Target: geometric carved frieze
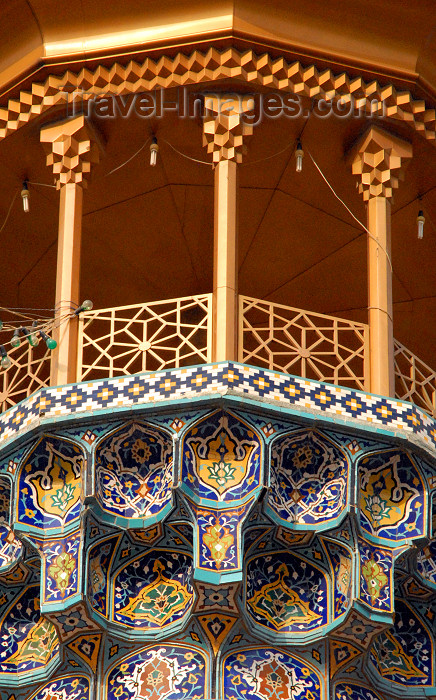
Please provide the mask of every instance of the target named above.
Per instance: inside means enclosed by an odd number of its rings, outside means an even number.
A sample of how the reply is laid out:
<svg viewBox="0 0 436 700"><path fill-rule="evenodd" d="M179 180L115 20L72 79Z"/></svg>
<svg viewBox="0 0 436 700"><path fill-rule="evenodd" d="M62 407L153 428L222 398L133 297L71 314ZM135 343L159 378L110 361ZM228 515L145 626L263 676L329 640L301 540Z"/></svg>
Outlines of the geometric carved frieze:
<svg viewBox="0 0 436 700"><path fill-rule="evenodd" d="M91 170L91 165L99 161L98 147L92 130L84 115L80 115L72 119L67 119L61 122L43 127L40 133L40 138L46 153L46 164L52 167L56 182L57 188L68 183L79 183L85 188L87 184L85 178L89 177Z"/></svg>
<svg viewBox="0 0 436 700"><path fill-rule="evenodd" d="M30 90L13 93L7 104L0 109L0 140L55 105L66 104L73 94L80 92L80 99L87 100L98 94L121 95L163 88L178 87L187 83L196 84L229 79L241 79L246 83L278 89L290 94L329 99L337 97L353 101L355 106L375 116L381 116L406 121L426 138L435 140L436 120L435 109L427 107L423 100L414 99L410 92L396 90L392 84L380 85L374 80L366 82L360 77L351 77L343 72L336 74L329 70L319 70L313 65L304 66L298 61L288 62L281 57L275 58L266 53L258 55L251 50L243 52L231 47L221 51L211 47L207 52L194 51L189 55L179 53L174 56L164 55L155 60L147 58L141 63L129 60L124 66L117 62L108 68L98 65L93 71L86 68L75 73L70 70L61 75L49 75L44 82L33 82Z"/></svg>
<svg viewBox="0 0 436 700"><path fill-rule="evenodd" d="M253 126L244 122L244 113L253 108L253 98L248 98L241 95L232 95L218 94L205 96L205 116L203 124L203 145L207 147L207 152L212 154L214 163L224 160L234 160L238 163L242 161L242 157L246 150L244 138L251 136L253 132Z"/></svg>
<svg viewBox="0 0 436 700"><path fill-rule="evenodd" d="M352 161L352 174L359 176L358 189L363 196L364 201L377 197L392 198L393 189L398 188L399 182L404 176L404 162L412 157L412 148L410 144L376 127L371 127L359 143Z"/></svg>

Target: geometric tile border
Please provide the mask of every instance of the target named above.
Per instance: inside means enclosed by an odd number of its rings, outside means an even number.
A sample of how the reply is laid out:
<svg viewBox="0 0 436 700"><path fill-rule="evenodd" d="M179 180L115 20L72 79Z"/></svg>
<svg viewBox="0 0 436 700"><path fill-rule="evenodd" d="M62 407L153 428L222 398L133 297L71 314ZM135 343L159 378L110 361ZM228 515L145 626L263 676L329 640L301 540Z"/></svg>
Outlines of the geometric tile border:
<svg viewBox="0 0 436 700"><path fill-rule="evenodd" d="M436 421L413 404L352 389L345 388L233 362L222 362L196 366L73 384L42 389L0 415L0 448L22 432L39 425L49 419L65 419L91 413L124 411L144 405L222 396L244 397L249 400L298 413L341 423L351 421L355 427L418 440L425 449L436 456Z"/></svg>

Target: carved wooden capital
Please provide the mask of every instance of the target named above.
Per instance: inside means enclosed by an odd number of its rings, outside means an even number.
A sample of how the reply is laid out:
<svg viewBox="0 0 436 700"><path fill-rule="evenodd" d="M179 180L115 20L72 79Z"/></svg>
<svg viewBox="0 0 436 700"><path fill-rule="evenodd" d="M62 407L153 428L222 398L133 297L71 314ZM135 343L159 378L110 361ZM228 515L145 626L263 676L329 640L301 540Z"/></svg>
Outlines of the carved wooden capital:
<svg viewBox="0 0 436 700"><path fill-rule="evenodd" d="M99 152L96 137L92 129L83 114L76 117L43 127L40 133L40 138L46 153L46 163L53 168L57 187L70 183L79 183L85 188L87 184L85 178L89 177L92 164L99 162Z"/></svg>
<svg viewBox="0 0 436 700"><path fill-rule="evenodd" d="M412 157L412 145L376 127L371 127L357 145L352 158L352 172L359 177L358 188L365 202L374 197L392 197L393 189L397 188L400 180L404 178L404 162Z"/></svg>
<svg viewBox="0 0 436 700"><path fill-rule="evenodd" d="M253 134L253 126L244 122L244 113L254 109L253 98L236 95L206 95L205 100L205 114L203 126L203 145L207 147L207 152L212 154L213 162L217 163L221 160L233 160L239 163L246 150L245 139Z"/></svg>

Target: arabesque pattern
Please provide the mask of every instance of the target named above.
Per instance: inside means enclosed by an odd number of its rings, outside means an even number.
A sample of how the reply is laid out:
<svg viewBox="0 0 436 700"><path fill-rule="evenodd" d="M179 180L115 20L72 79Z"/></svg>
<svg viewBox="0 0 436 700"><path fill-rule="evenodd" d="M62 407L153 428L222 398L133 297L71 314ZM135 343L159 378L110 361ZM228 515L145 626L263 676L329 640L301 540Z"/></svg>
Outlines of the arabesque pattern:
<svg viewBox="0 0 436 700"><path fill-rule="evenodd" d="M48 410L42 424L22 425L17 440L5 442L0 455L0 510L3 559L0 569L0 692L12 688L16 700L84 700L99 688L105 700L201 700L215 696L223 700L387 700L430 696L436 681L434 641L436 558L430 515L436 484L433 443L399 442L387 416L372 430L349 414L343 425L329 419L325 401L355 411L361 394L229 363L157 374L153 402L124 403L118 411L108 399L112 380L106 380L106 395L100 382L55 390L78 403L95 386L98 410L51 415ZM305 391L305 415L292 403L265 401L265 396L282 376L281 395ZM240 394L189 393L189 386L205 386L239 383ZM128 387L145 386L145 377L122 378ZM365 394L363 399L376 411L382 399ZM155 400L159 389L165 401Z"/></svg>

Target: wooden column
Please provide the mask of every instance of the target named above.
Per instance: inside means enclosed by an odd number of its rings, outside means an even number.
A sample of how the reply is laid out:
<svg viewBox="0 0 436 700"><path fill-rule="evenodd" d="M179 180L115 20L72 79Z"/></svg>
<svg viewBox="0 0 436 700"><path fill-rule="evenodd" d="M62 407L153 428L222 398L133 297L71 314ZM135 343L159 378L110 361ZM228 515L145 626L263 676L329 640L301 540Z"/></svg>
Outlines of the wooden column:
<svg viewBox="0 0 436 700"><path fill-rule="evenodd" d="M398 187L399 181L404 172L404 161L412 157L412 148L409 144L374 126L365 135L357 146L352 163L353 173L360 177L359 190L367 204L367 215L368 241L367 250L368 272L368 313L370 332L370 389L372 393L388 396L395 396L393 316L392 289L391 224L391 199L393 189Z"/></svg>
<svg viewBox="0 0 436 700"><path fill-rule="evenodd" d="M215 168L214 213L214 271L213 284L214 306L214 360L237 360L237 315L238 301L237 278L238 224L237 215L237 165L235 161L221 160Z"/></svg>
<svg viewBox="0 0 436 700"><path fill-rule="evenodd" d="M203 141L215 164L214 195L214 250L213 273L213 361L237 360L238 294L238 180L237 163L241 162L245 146L244 139L252 134L252 127L244 122L243 114L251 107L249 98L233 95L211 95L206 97Z"/></svg>
<svg viewBox="0 0 436 700"><path fill-rule="evenodd" d="M80 304L80 265L83 189L87 184L85 179L90 173L92 163L98 162L98 149L84 115L43 127L40 135L47 154L47 164L53 168L56 184L60 192L57 263L55 303L58 317L68 313L68 309ZM78 319L74 317L65 321L53 330L53 337L58 343L57 348L53 351L51 367L51 385L59 385L76 381Z"/></svg>

